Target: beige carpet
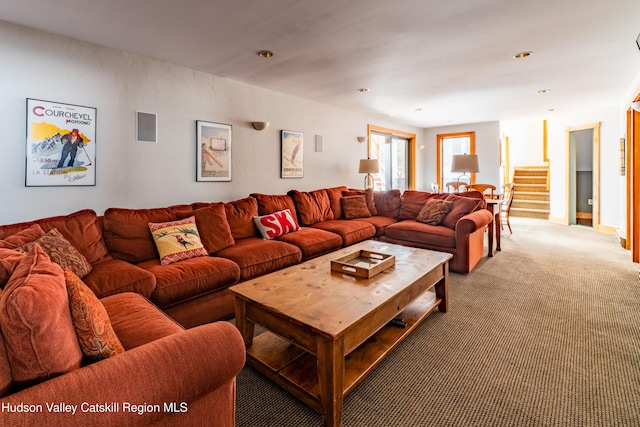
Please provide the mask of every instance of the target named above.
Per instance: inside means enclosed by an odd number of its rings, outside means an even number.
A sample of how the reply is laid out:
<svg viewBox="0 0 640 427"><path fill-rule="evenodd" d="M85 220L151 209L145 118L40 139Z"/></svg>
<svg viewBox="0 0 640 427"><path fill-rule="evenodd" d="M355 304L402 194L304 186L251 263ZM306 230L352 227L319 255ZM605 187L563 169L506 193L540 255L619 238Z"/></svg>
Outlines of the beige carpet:
<svg viewBox="0 0 640 427"><path fill-rule="evenodd" d="M637 264L633 264L614 236L595 233L591 229L563 226L540 220L512 218L513 235L503 235L502 250L493 258L484 258L470 275L451 274L449 313L433 314L360 385L344 400L343 426L640 426L640 284ZM245 368L237 378L237 426L266 426L281 427L322 426L319 415L250 368Z"/></svg>

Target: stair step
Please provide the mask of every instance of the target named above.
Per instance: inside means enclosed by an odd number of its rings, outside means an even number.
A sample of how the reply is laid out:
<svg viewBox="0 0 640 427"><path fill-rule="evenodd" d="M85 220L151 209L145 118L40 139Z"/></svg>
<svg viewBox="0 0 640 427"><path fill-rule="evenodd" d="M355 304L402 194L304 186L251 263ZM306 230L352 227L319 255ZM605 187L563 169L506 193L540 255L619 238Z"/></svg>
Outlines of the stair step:
<svg viewBox="0 0 640 427"><path fill-rule="evenodd" d="M543 193L548 192L546 187L546 183L544 184L531 184L529 183L523 184L518 183L514 185L514 195L518 193L519 192L530 192Z"/></svg>
<svg viewBox="0 0 640 427"><path fill-rule="evenodd" d="M517 217L537 218L542 219L549 219L549 211L545 210L520 209L516 209L512 207L510 211L510 216Z"/></svg>
<svg viewBox="0 0 640 427"><path fill-rule="evenodd" d="M548 211L550 206L549 201L525 200L518 200L514 199L512 203L512 209L540 209Z"/></svg>
<svg viewBox="0 0 640 427"><path fill-rule="evenodd" d="M548 202L550 200L550 196L549 192L521 191L523 192L514 192L513 200L535 200L544 201Z"/></svg>

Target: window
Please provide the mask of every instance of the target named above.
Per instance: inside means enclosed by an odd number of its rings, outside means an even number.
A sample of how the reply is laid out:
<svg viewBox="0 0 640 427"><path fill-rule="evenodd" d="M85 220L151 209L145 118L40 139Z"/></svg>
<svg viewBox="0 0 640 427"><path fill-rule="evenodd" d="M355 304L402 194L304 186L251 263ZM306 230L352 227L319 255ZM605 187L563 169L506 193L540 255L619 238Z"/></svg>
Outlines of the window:
<svg viewBox="0 0 640 427"><path fill-rule="evenodd" d="M461 133L441 134L437 135L437 175L438 183L442 191L447 191L445 184L449 182L453 182L458 180L461 174L457 172L451 172L452 155L465 154L475 154L475 132L459 132ZM475 174L470 174L470 183L475 183Z"/></svg>
<svg viewBox="0 0 640 427"><path fill-rule="evenodd" d="M380 190L399 189L401 192L405 190L414 188L415 182L415 143L416 135L408 133L369 125L369 139L368 154L369 158L375 159L379 159L379 173L374 175L374 190Z"/></svg>

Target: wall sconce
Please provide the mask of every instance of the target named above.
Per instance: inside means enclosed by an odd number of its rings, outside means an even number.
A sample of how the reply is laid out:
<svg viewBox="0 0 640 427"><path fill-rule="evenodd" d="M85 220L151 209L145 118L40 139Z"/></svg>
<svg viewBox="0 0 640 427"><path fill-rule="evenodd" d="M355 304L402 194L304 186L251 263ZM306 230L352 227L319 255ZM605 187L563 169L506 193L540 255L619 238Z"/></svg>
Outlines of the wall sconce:
<svg viewBox="0 0 640 427"><path fill-rule="evenodd" d="M457 182L459 183L461 178L467 174L467 172L471 173L475 173L479 172L478 156L474 154L464 154L462 155L453 155L452 158L451 172L462 172L462 175L458 178ZM471 184L471 178L469 182Z"/></svg>
<svg viewBox="0 0 640 427"><path fill-rule="evenodd" d="M365 136L358 136L357 139L359 143L363 143L367 141L368 138Z"/></svg>
<svg viewBox="0 0 640 427"><path fill-rule="evenodd" d="M269 122L252 122L252 125L256 130L261 131L267 129L269 125Z"/></svg>
<svg viewBox="0 0 640 427"><path fill-rule="evenodd" d="M379 164L378 159L361 159L359 163L359 173L365 173L367 174L364 179L364 186L365 190L369 188L374 188L374 182L373 178L371 174L379 172Z"/></svg>

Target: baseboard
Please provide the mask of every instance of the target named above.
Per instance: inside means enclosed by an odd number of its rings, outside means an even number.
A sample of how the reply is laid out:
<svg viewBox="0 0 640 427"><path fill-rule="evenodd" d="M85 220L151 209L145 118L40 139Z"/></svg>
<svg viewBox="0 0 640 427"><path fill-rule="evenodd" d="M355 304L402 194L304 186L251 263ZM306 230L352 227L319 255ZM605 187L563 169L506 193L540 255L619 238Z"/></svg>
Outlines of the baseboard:
<svg viewBox="0 0 640 427"><path fill-rule="evenodd" d="M606 234L616 235L616 228L614 227L609 226L599 225L597 229L598 232Z"/></svg>
<svg viewBox="0 0 640 427"><path fill-rule="evenodd" d="M567 218L555 217L550 215L549 218L549 220L550 222L564 225L568 225L568 221Z"/></svg>
<svg viewBox="0 0 640 427"><path fill-rule="evenodd" d="M628 249L627 245L626 232L620 229L616 229L615 232L616 235L621 245L624 249Z"/></svg>

